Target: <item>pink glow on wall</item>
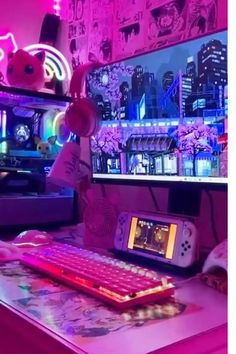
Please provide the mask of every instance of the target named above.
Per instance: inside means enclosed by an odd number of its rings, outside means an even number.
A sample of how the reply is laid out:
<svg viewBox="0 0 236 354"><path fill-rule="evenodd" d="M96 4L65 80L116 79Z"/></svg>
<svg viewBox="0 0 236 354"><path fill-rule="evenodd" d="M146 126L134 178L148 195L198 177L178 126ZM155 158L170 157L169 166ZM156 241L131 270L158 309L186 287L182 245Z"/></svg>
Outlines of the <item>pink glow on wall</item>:
<svg viewBox="0 0 236 354"><path fill-rule="evenodd" d="M37 43L39 39L40 31L43 19L46 13L53 13L53 0L36 0L32 1L26 0L22 0L17 2L16 0L8 0L6 1L0 1L1 5L0 18L0 36L4 36L8 33L13 33L17 44L18 48L22 48L30 43ZM7 64L7 53L13 51L14 51L14 46L11 41L10 37L6 39L8 40L0 41L0 47L5 53L4 58L1 59L0 64L0 72L5 76Z"/></svg>

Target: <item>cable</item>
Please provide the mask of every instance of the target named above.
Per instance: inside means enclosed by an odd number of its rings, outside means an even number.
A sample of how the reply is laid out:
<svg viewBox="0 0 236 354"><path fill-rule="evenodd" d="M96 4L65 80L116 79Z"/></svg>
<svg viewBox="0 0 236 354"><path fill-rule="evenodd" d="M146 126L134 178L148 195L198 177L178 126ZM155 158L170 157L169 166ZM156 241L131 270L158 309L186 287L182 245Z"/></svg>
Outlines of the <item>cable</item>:
<svg viewBox="0 0 236 354"><path fill-rule="evenodd" d="M101 184L101 188L102 196L105 200L106 197L106 190L104 184Z"/></svg>
<svg viewBox="0 0 236 354"><path fill-rule="evenodd" d="M216 227L215 223L214 210L214 203L212 195L209 191L210 190L205 189L205 192L208 197L209 201L210 209L210 219L212 232L216 245L220 243L220 241L218 236Z"/></svg>
<svg viewBox="0 0 236 354"><path fill-rule="evenodd" d="M160 207L159 206L156 198L153 191L152 187L149 186L148 189L150 193L152 200L156 210L156 212L160 211Z"/></svg>
<svg viewBox="0 0 236 354"><path fill-rule="evenodd" d="M176 289L181 287L183 285L195 279L200 279L201 273L199 273L189 278L182 280L177 281L179 280L175 281L177 282L174 281L174 286L175 284Z"/></svg>

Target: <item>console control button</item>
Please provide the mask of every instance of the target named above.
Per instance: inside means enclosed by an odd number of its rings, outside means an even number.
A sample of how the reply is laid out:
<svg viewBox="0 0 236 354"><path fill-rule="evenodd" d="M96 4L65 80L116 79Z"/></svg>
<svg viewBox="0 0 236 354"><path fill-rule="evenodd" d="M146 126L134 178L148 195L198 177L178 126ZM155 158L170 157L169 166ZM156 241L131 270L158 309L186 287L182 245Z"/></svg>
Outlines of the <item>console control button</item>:
<svg viewBox="0 0 236 354"><path fill-rule="evenodd" d="M192 232L190 228L186 227L186 229L185 227L183 231L183 235L186 239L187 238L191 237Z"/></svg>

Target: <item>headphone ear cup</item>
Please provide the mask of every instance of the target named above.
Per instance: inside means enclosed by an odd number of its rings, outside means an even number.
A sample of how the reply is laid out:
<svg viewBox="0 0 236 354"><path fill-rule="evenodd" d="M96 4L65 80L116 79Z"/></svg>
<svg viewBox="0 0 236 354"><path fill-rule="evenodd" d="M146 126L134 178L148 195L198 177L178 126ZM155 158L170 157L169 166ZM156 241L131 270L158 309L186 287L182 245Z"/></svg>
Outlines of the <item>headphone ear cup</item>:
<svg viewBox="0 0 236 354"><path fill-rule="evenodd" d="M99 116L96 107L88 98L82 98L77 101L71 104L68 108L65 114L65 122L69 130L73 133L79 137L88 137L94 135L98 127L99 120Z"/></svg>

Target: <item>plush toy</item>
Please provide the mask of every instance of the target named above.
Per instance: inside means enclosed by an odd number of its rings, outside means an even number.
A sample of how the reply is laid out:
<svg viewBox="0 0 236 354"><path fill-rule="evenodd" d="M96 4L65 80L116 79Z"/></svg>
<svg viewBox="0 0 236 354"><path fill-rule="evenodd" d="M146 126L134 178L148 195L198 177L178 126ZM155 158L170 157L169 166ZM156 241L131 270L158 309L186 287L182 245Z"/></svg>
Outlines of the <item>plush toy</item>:
<svg viewBox="0 0 236 354"><path fill-rule="evenodd" d="M57 139L57 136L52 136L47 139L47 141L42 141L40 137L36 135L34 137L34 141L37 146L36 147L37 151L40 153L41 157L46 158L51 154L51 148L55 143Z"/></svg>
<svg viewBox="0 0 236 354"><path fill-rule="evenodd" d="M30 55L27 51L20 49L15 53L11 53L8 55L7 76L8 83L12 86L20 88L28 89L37 91L43 88L45 82L44 75L44 69L43 65L45 58L45 52L41 51L34 55Z"/></svg>

